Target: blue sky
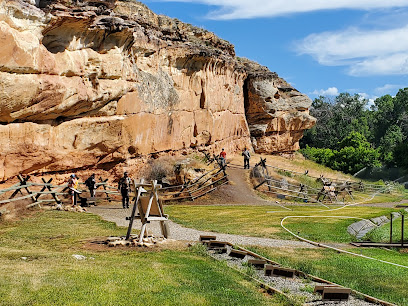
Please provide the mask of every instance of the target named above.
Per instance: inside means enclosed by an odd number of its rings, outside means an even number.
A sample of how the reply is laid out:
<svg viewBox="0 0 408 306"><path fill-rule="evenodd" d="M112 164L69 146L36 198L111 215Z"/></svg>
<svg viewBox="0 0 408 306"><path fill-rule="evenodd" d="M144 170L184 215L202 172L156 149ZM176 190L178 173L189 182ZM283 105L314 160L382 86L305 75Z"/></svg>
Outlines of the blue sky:
<svg viewBox="0 0 408 306"><path fill-rule="evenodd" d="M319 95L334 96L341 92L358 93L371 100L386 94L395 95L399 88L408 87L408 0L245 0L141 0L156 13L164 14L206 29L229 41L234 44L237 56L248 58L268 67L272 71L276 72L300 91L307 94L313 99Z"/></svg>

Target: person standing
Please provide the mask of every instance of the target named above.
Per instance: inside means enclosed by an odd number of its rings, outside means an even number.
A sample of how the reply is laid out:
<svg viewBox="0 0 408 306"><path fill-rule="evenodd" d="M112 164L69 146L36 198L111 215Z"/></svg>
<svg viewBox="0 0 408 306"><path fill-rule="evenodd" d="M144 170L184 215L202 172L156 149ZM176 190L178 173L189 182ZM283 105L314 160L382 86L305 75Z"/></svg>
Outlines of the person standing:
<svg viewBox="0 0 408 306"><path fill-rule="evenodd" d="M245 147L243 151L242 155L244 158L244 169L250 169L249 161L251 156L249 150Z"/></svg>
<svg viewBox="0 0 408 306"><path fill-rule="evenodd" d="M122 204L123 208L129 208L129 194L131 186L132 181L128 176L128 172L124 172L124 176L120 179L118 185L118 189L121 193L122 197Z"/></svg>
<svg viewBox="0 0 408 306"><path fill-rule="evenodd" d="M93 173L85 182L85 184L88 188L90 193L90 197L95 197L95 185L96 187L95 173Z"/></svg>
<svg viewBox="0 0 408 306"><path fill-rule="evenodd" d="M219 159L218 164L219 162L220 167L224 172L225 175L226 163L226 153L223 147L222 150L219 155Z"/></svg>
<svg viewBox="0 0 408 306"><path fill-rule="evenodd" d="M68 181L68 187L69 191L68 191L71 196L71 201L72 207L75 207L77 204L77 194L79 193L78 189L79 183L78 179L75 174L71 174L70 178Z"/></svg>

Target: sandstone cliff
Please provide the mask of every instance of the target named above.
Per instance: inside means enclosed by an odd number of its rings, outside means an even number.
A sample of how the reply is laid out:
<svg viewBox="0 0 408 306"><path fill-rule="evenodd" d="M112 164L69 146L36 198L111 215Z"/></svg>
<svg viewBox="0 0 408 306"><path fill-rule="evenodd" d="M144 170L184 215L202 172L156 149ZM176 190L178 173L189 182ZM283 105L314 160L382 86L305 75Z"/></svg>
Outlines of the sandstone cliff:
<svg viewBox="0 0 408 306"><path fill-rule="evenodd" d="M295 151L304 129L312 127L315 119L308 115L309 99L298 92L275 74L254 63L235 59L234 46L209 32L167 17L156 15L141 3L133 1L67 1L1 0L0 5L0 146L0 180L22 173L37 171L54 172L72 169L102 168L106 170L136 165L151 155L198 150L218 151L222 146L232 153L252 143L257 152Z"/></svg>

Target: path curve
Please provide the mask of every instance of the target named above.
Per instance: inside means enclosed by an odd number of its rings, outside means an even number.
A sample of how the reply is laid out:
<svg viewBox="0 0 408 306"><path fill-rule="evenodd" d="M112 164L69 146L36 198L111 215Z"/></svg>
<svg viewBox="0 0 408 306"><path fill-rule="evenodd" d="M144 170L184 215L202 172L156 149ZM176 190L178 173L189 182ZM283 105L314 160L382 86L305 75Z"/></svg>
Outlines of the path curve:
<svg viewBox="0 0 408 306"><path fill-rule="evenodd" d="M310 244L300 241L253 237L248 236L227 234L196 230L191 228L184 227L170 220L169 222L170 232L170 239L189 241L197 241L200 235L215 235L218 240L232 242L230 243L241 245L249 245L266 247L293 248L317 248ZM105 220L116 223L118 226L127 227L129 223L125 218L131 214L130 209L124 209L120 208L120 203L106 205L93 207L88 208L88 212L101 216ZM153 222L148 225L148 231L156 235L160 235L161 234L159 226L159 222ZM134 229L138 229L142 226L140 220L135 220L133 227Z"/></svg>

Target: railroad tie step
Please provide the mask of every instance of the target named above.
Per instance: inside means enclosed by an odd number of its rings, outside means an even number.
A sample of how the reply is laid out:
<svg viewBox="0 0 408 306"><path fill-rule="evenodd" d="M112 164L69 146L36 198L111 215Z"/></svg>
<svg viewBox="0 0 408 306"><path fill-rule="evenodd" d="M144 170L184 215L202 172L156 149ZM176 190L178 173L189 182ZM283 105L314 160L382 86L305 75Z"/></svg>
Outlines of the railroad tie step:
<svg viewBox="0 0 408 306"><path fill-rule="evenodd" d="M231 249L229 254L227 254L231 257L239 258L241 259L245 258L246 255L248 255L248 253L244 251L239 250Z"/></svg>
<svg viewBox="0 0 408 306"><path fill-rule="evenodd" d="M228 244L227 242L214 240L210 240L205 242L206 243L208 248L210 249L217 248L226 248Z"/></svg>
<svg viewBox="0 0 408 306"><path fill-rule="evenodd" d="M336 285L329 284L326 284L322 285L316 285L314 289L314 293L317 293L322 294L324 289L324 288L333 287L337 287L337 288L340 286Z"/></svg>
<svg viewBox="0 0 408 306"><path fill-rule="evenodd" d="M200 235L199 240L200 242L204 242L214 240L216 240L216 236L210 235Z"/></svg>
<svg viewBox="0 0 408 306"><path fill-rule="evenodd" d="M264 269L265 265L267 264L266 260L256 259L249 259L248 262L249 265L252 266L257 269Z"/></svg>
<svg viewBox="0 0 408 306"><path fill-rule="evenodd" d="M294 269L281 267L276 265L265 265L265 276L281 276L289 278L293 278L295 274L296 270Z"/></svg>
<svg viewBox="0 0 408 306"><path fill-rule="evenodd" d="M351 289L342 287L326 287L323 289L322 296L322 300L325 301L329 301L327 300L333 301L333 300L337 301L341 301L348 300L351 293Z"/></svg>

